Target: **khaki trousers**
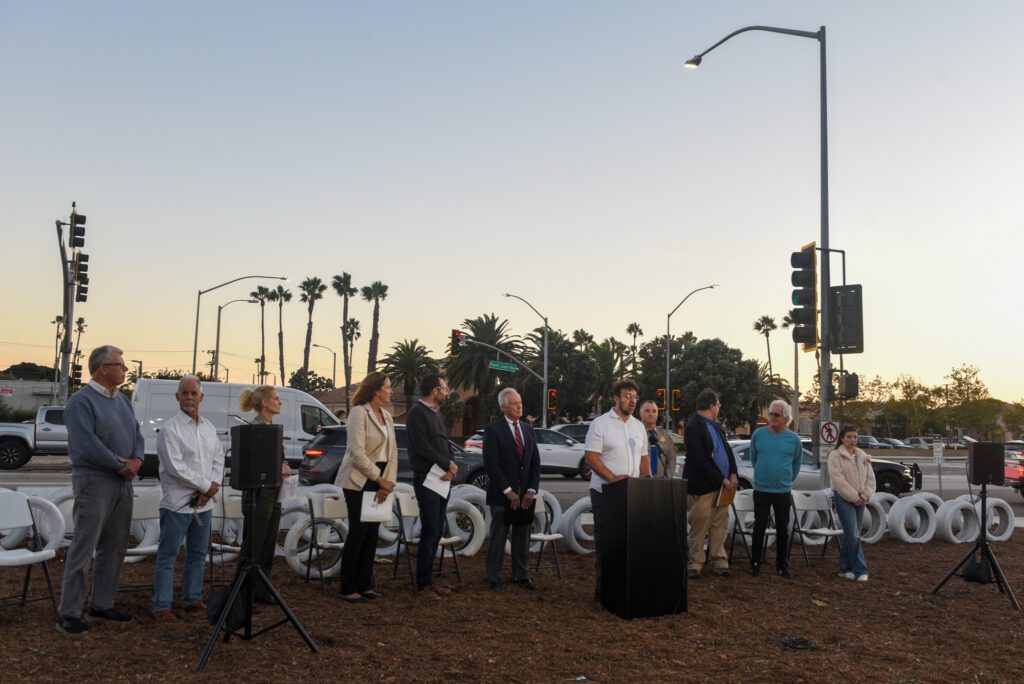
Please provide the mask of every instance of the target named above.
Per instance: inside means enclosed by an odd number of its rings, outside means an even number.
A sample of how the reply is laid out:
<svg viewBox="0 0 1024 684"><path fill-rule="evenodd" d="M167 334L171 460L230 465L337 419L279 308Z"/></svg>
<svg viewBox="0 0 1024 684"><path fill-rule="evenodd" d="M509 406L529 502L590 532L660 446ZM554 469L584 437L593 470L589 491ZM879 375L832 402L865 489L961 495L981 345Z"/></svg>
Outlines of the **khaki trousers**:
<svg viewBox="0 0 1024 684"><path fill-rule="evenodd" d="M728 569L728 557L724 548L725 537L728 530L729 506L717 507L713 505L718 495L717 490L703 495L689 495L687 499L688 517L690 524L690 531L688 537L689 556L688 569L700 571L708 556L713 570ZM704 539L708 538L708 554L704 554Z"/></svg>

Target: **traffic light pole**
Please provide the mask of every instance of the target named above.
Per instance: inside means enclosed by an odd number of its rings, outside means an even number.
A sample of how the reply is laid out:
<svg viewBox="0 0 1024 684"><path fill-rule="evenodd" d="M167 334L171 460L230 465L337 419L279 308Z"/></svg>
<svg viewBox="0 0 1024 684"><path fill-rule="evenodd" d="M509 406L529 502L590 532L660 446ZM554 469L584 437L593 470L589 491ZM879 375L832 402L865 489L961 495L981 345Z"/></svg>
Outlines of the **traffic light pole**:
<svg viewBox="0 0 1024 684"><path fill-rule="evenodd" d="M548 336L549 326L547 317L542 314L528 301L520 296L509 293L505 293L504 297L509 297L518 299L526 304L543 320L544 325L543 356L544 354L543 369L543 400L542 405L544 408L542 420L542 428L548 428L548 412L547 408L548 394Z"/></svg>
<svg viewBox="0 0 1024 684"><path fill-rule="evenodd" d="M55 221L60 254L63 295L64 336L60 346L60 366L57 396L57 405L65 405L68 399L70 370L72 347L72 329L70 322L74 320L75 282L72 272L73 261L68 258L68 252L63 239L63 226L67 225L70 229L69 236L73 235L75 222L75 204L73 201L72 218L68 225L59 220Z"/></svg>
<svg viewBox="0 0 1024 684"><path fill-rule="evenodd" d="M542 383L545 378L527 366L525 362L506 351L494 346L476 340L466 335L462 335L463 342L484 347L490 349L506 356L519 366L532 375ZM546 412L546 406L547 396L545 393L545 400L544 407Z"/></svg>
<svg viewBox="0 0 1024 684"><path fill-rule="evenodd" d="M686 295L666 317L666 350L665 354L666 376L666 407L664 419L665 429L671 430L671 404L669 398L671 393L670 370L671 346L671 339L670 326L671 316L695 293L705 289L713 289L718 287L717 283L710 285L695 289Z"/></svg>

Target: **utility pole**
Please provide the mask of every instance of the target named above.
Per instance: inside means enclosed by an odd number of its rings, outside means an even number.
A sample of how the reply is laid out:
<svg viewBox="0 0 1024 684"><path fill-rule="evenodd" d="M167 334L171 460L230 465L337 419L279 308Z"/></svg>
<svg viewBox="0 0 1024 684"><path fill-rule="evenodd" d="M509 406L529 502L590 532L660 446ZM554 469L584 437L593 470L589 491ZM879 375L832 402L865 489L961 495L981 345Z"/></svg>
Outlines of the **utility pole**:
<svg viewBox="0 0 1024 684"><path fill-rule="evenodd" d="M70 322L74 320L74 303L87 301L88 287L88 256L79 250L84 247L86 215L77 213L76 203L72 201L72 209L69 222L55 221L60 253L63 299L64 333L60 348L60 365L57 396L57 404L62 405L66 404L68 396L72 348L72 329ZM69 227L67 247L63 238L63 227Z"/></svg>

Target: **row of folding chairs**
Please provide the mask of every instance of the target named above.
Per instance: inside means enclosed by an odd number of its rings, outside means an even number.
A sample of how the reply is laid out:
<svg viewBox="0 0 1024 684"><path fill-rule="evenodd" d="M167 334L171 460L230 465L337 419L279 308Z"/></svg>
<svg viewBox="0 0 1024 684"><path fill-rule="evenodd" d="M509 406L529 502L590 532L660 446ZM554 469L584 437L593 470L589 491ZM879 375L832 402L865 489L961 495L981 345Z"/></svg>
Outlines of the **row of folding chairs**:
<svg viewBox="0 0 1024 684"><path fill-rule="evenodd" d="M808 491L793 491L791 495L791 504L790 543L787 552L787 561L792 552L794 540L799 539L806 566L810 566L811 556L807 553L808 542L824 538L819 559L834 558L836 556L826 556L829 540L842 536L843 532L838 523L829 494L826 490L812 490ZM747 539L753 540L753 524L754 506L752 490L742 490L737 492L732 504L733 522L729 553L730 564L734 555L736 539L740 539L747 559L751 559L751 551ZM769 544L776 538L777 534L774 516L770 515L766 532L766 542L763 548L761 561L763 562ZM816 521L816 525L804 524L812 519Z"/></svg>

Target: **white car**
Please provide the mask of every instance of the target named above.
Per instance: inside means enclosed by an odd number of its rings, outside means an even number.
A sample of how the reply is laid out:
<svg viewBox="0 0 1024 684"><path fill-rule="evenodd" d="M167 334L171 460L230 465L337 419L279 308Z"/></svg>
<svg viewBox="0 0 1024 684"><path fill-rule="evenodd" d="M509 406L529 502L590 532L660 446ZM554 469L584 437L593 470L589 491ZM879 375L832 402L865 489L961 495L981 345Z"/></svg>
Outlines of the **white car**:
<svg viewBox="0 0 1024 684"><path fill-rule="evenodd" d="M543 428L534 430L537 438L542 474L553 473L560 474L568 478L578 475L585 480L591 476L591 470L584 460L584 444L560 432Z"/></svg>

